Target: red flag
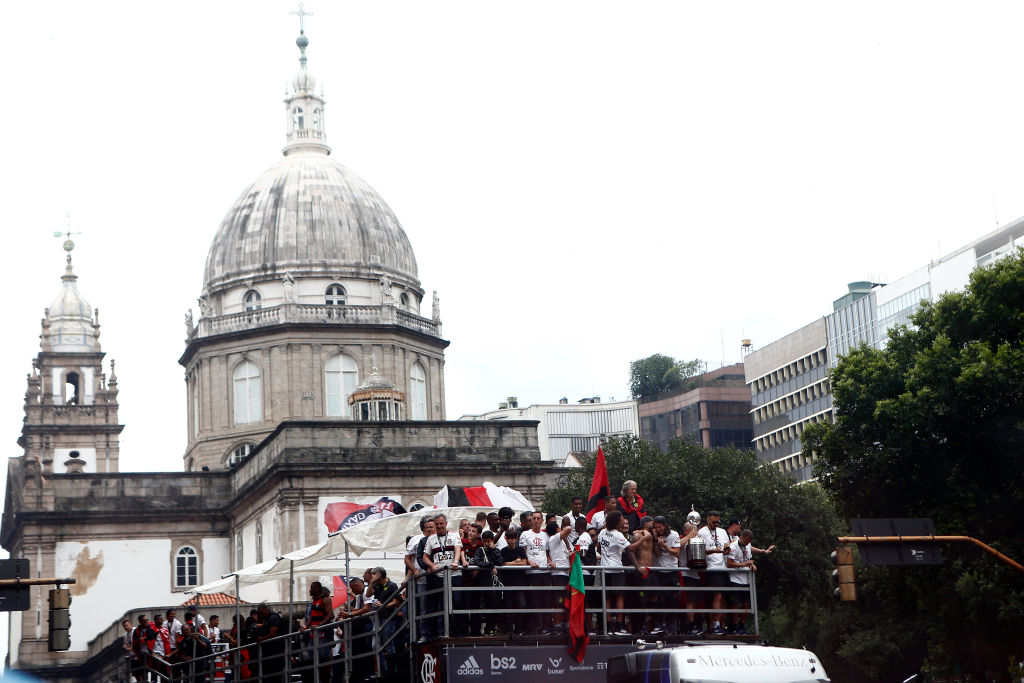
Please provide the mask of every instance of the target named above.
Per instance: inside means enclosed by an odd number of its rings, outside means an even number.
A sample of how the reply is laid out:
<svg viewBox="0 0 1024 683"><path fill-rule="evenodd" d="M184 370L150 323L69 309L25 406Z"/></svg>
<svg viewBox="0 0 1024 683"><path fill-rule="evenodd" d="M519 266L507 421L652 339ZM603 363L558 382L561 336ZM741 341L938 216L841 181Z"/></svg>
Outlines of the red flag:
<svg viewBox="0 0 1024 683"><path fill-rule="evenodd" d="M585 626L585 585L582 570L582 564L578 545L573 555L570 577L567 587L568 595L565 601L569 614L569 643L568 652L581 664L584 660L585 653L589 640Z"/></svg>
<svg viewBox="0 0 1024 683"><path fill-rule="evenodd" d="M586 508L586 518L588 522L592 521L593 515L597 512L605 509L605 499L609 494L609 489L608 478L605 460L602 448L599 445L593 481L590 490Z"/></svg>

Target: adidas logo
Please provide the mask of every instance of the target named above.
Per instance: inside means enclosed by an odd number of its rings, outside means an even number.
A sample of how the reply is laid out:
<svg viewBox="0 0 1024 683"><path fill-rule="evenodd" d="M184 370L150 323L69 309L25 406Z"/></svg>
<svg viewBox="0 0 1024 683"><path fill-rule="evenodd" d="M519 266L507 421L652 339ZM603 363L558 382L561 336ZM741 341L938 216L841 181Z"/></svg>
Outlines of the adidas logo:
<svg viewBox="0 0 1024 683"><path fill-rule="evenodd" d="M474 656L470 655L459 667L456 672L459 676L474 675L481 675L484 673Z"/></svg>

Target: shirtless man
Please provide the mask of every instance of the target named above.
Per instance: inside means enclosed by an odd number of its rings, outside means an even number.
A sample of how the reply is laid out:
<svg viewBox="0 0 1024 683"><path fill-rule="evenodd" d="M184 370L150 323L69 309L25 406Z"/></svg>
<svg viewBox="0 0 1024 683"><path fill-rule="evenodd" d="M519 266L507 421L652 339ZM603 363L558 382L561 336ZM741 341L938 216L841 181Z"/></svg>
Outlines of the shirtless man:
<svg viewBox="0 0 1024 683"><path fill-rule="evenodd" d="M631 542L640 544L632 551L633 563L636 571L632 576L631 586L645 588L642 594L638 591L630 592L630 609L656 609L658 604L658 596L657 591L647 589L658 587L657 572L652 572L650 568L655 565L656 538L654 534L654 519L648 515L639 520L639 527L632 533ZM640 633L654 633L650 629L651 616L649 612L644 621L648 622ZM638 633L638 626L642 621L637 614L632 621L634 636Z"/></svg>

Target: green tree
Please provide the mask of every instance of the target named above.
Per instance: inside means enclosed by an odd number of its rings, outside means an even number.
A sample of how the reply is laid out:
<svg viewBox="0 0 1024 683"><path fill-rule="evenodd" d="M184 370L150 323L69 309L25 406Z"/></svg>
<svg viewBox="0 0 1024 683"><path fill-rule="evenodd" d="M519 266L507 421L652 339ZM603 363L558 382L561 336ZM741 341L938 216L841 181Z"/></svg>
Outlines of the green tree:
<svg viewBox="0 0 1024 683"><path fill-rule="evenodd" d="M774 644L812 647L818 643L820 623L836 609L831 598L831 564L828 557L834 546L840 522L827 495L818 487L798 484L774 467L767 467L751 452L724 448L708 449L688 438L674 439L666 452L636 436L611 440L604 449L611 491L618 493L624 480L634 479L650 513L665 516L676 530L681 528L693 504L704 516L710 509L718 509L726 518L736 517L755 532L756 546L778 545L772 555L758 556L757 588L762 632ZM582 466L569 472L565 486L548 490L544 502L545 510L566 510L573 495L587 496L592 479L596 456L592 455ZM827 652L818 652L831 675Z"/></svg>
<svg viewBox="0 0 1024 683"><path fill-rule="evenodd" d="M682 390L692 383L688 380L703 372L704 362L698 359L681 362L672 357L661 354L654 354L648 357L630 363L630 387L633 398L645 400L666 392Z"/></svg>
<svg viewBox="0 0 1024 683"><path fill-rule="evenodd" d="M912 318L913 326L894 329L884 351L863 346L841 359L830 378L836 416L835 423L812 426L802 437L806 454L817 454L816 472L823 488L833 496L844 518L931 517L939 534L965 534L979 538L1019 561L1024 558L1024 537L1018 524L1024 519L1024 250L973 272L967 290L942 296L934 305L926 303ZM1007 680L1010 657L1024 652L1024 577L969 546L946 545L942 549L947 563L942 567L916 568L870 567L860 572L859 618L836 642L836 652L851 666L859 667L867 676L884 669L887 652L876 644L895 641L914 656L909 669L965 670L980 680ZM892 678L892 670L874 679Z"/></svg>

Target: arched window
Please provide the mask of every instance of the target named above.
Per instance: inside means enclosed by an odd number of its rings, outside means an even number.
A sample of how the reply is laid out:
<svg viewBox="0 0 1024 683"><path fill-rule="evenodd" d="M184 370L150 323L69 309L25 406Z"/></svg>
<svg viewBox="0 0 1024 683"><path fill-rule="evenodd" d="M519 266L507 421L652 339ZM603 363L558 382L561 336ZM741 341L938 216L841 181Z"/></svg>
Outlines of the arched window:
<svg viewBox="0 0 1024 683"><path fill-rule="evenodd" d="M263 530L261 522L257 522L255 529L255 540L256 564L259 564L263 562Z"/></svg>
<svg viewBox="0 0 1024 683"><path fill-rule="evenodd" d="M400 296L400 304L403 309L410 309L410 299L407 293L402 293Z"/></svg>
<svg viewBox="0 0 1024 683"><path fill-rule="evenodd" d="M250 360L245 360L237 365L233 374L234 406L234 424L246 424L262 420L262 386L260 372L258 366Z"/></svg>
<svg viewBox="0 0 1024 683"><path fill-rule="evenodd" d="M326 288L325 300L327 305L344 305L345 303L346 294L344 288L339 284L331 284Z"/></svg>
<svg viewBox="0 0 1024 683"><path fill-rule="evenodd" d="M260 310L262 306L261 301L261 295L255 290L249 290L244 297L244 307L245 311L251 311Z"/></svg>
<svg viewBox="0 0 1024 683"><path fill-rule="evenodd" d="M297 130L304 127L304 122L303 109L300 107L294 107L292 110L292 119L293 129Z"/></svg>
<svg viewBox="0 0 1024 683"><path fill-rule="evenodd" d="M233 449L226 459L226 466L230 468L234 467L244 460L254 449L254 445L250 443L245 443Z"/></svg>
<svg viewBox="0 0 1024 683"><path fill-rule="evenodd" d="M410 372L410 402L411 412L410 416L412 420L427 420L426 407L426 375L423 367L418 361L412 365Z"/></svg>
<svg viewBox="0 0 1024 683"><path fill-rule="evenodd" d="M190 546L182 546L177 552L175 558L175 587L180 588L196 587L199 583L198 576L198 556L195 549Z"/></svg>
<svg viewBox="0 0 1024 683"><path fill-rule="evenodd" d="M313 125L314 129L318 130L322 130L322 125L321 110L318 108L314 108L313 113Z"/></svg>
<svg viewBox="0 0 1024 683"><path fill-rule="evenodd" d="M336 354L327 360L325 366L326 416L338 417L348 415L348 397L355 389L358 384L358 369L355 362L350 356L343 354Z"/></svg>
<svg viewBox="0 0 1024 683"><path fill-rule="evenodd" d="M426 506L422 503L415 503L409 508L408 512L415 512L424 508Z"/></svg>

